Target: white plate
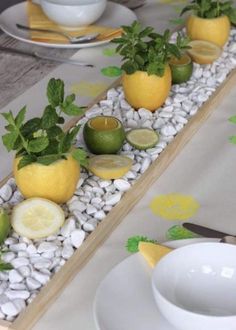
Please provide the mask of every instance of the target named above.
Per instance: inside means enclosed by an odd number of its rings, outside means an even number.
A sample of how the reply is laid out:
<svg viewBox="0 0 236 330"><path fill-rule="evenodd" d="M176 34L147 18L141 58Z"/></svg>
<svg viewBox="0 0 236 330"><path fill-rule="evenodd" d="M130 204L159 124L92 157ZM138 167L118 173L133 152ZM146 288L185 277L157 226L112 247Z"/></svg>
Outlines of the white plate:
<svg viewBox="0 0 236 330"><path fill-rule="evenodd" d="M152 270L147 264L145 260L138 254L134 254L124 260L112 269L98 287L95 298L93 309L95 322L97 330L129 330L133 329L138 330L175 330L163 317L157 308L152 294L151 283L151 274ZM187 245L201 242L218 241L217 239L200 238L198 239L188 239L173 241L162 244L172 248L176 248Z"/></svg>
<svg viewBox="0 0 236 330"><path fill-rule="evenodd" d="M31 40L29 32L21 30L16 27L16 23L24 25L28 25L27 13L26 8L26 2L22 2L7 9L1 13L0 18L0 28L6 33L14 38L28 43L47 47L64 48L84 48L98 46L104 44L109 43L109 40L92 42L80 44L59 44L39 42ZM104 13L100 19L96 23L96 25L99 25L117 28L123 25L130 25L133 21L137 19L136 15L130 9L126 7L112 2L108 2L106 9Z"/></svg>

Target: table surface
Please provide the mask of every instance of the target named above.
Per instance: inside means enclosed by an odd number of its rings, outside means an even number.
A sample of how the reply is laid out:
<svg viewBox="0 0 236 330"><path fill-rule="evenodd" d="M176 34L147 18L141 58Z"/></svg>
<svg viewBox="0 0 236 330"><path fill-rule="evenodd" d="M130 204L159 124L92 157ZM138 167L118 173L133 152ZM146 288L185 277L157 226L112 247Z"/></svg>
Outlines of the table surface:
<svg viewBox="0 0 236 330"><path fill-rule="evenodd" d="M235 198L236 192L235 175L236 147L228 142L228 137L234 135L235 127L227 121L230 116L235 115L236 89L235 86L189 143L163 174L117 228L84 268L80 271L45 314L34 326L33 330L70 330L74 329L89 330L95 330L92 312L92 305L97 286L113 266L124 259L128 254L125 249L125 245L127 238L133 235L145 235L165 242L167 229L181 222L164 220L152 213L149 206L152 199L157 195L171 193L184 194L194 197L200 205L198 213L191 221L236 235L236 224L235 220L236 208ZM90 61L97 66L93 69L72 67L68 65L62 65L58 66L53 63L1 53L0 58L0 104L1 112L11 109L16 112L24 103L28 105L29 116L40 113L46 99L42 94L50 77L61 77L65 80L66 86L79 87L83 90L79 95L79 103L84 104L90 102L100 91L112 83L114 79L103 77L99 74L101 67L119 63L119 57L110 58L103 56L103 50L109 46L88 49L80 50L73 56L82 61ZM169 26L168 19L176 15L177 10L184 2L180 0L173 3L171 0L149 0L144 7L136 10L137 16L144 25L152 25L160 31ZM0 38L0 44L6 46L32 50L32 46L17 41L1 33ZM0 180L8 173L11 166L11 155L10 157L0 145L1 165ZM68 57L74 54L73 50L44 49L44 51ZM0 11L18 1L1 0ZM0 124L0 135L4 131L1 119ZM90 86L90 90L85 88L85 82Z"/></svg>

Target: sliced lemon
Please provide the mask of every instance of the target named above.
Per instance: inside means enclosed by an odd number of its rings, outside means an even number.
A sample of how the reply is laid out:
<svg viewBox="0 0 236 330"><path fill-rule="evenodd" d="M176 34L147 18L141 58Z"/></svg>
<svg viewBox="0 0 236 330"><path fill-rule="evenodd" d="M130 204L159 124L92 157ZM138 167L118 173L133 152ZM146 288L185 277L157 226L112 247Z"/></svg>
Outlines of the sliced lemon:
<svg viewBox="0 0 236 330"><path fill-rule="evenodd" d="M140 128L138 129L133 129L128 132L126 136L127 141L133 146L138 149L143 150L153 147L156 145L159 139L159 137L157 133L154 130L146 128Z"/></svg>
<svg viewBox="0 0 236 330"><path fill-rule="evenodd" d="M194 40L189 43L190 48L192 49L188 49L188 53L193 60L195 62L201 64L209 64L218 59L221 54L222 50L219 46L215 44L208 41L200 40Z"/></svg>
<svg viewBox="0 0 236 330"><path fill-rule="evenodd" d="M132 165L132 160L129 158L125 156L115 155L100 155L92 157L89 161L89 170L95 175L101 178L106 180L111 179L116 179L121 177L127 173L131 167Z"/></svg>
<svg viewBox="0 0 236 330"><path fill-rule="evenodd" d="M60 206L53 202L42 198L31 198L26 200L14 207L11 220L12 222L12 226L17 233L25 237L33 239L41 238L49 236L57 232L64 222L65 218L64 212Z"/></svg>
<svg viewBox="0 0 236 330"><path fill-rule="evenodd" d="M154 267L160 259L168 253L171 252L171 249L167 247L161 245L148 242L144 242L140 241L139 244L138 249L139 247L139 252L144 258L151 267Z"/></svg>

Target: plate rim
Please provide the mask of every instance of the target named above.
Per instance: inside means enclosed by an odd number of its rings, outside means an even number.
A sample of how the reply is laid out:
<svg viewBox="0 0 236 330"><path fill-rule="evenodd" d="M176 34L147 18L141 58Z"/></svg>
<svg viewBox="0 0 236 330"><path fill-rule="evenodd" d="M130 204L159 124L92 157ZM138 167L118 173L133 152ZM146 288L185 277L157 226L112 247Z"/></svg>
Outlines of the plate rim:
<svg viewBox="0 0 236 330"><path fill-rule="evenodd" d="M96 292L94 296L92 307L93 320L94 320L96 330L102 330L99 324L97 312L96 310L98 302L98 297L100 290L100 289L112 271L113 271L123 263L132 258L133 258L137 257L137 253L134 253L125 258L121 261L114 265L106 274L99 284L96 290ZM215 238L214 238L198 237L200 238L196 238L182 239L166 241L162 243L160 243L161 245L175 249L185 246L197 243L206 242L219 242L219 239ZM177 242L177 247L176 245Z"/></svg>
<svg viewBox="0 0 236 330"><path fill-rule="evenodd" d="M100 46L106 44L107 44L112 40L106 40L86 43L80 44L63 44L47 43L38 41L34 41L30 39L17 35L8 30L6 24L2 23L1 20L8 10L13 10L15 7L15 11L18 8L22 7L22 8L26 6L27 2L28 1L23 1L8 7L0 13L0 29L6 34L17 40L30 44L38 46L47 47L45 48L73 49L77 49L90 48ZM121 7L123 11L124 9L128 12L133 15L133 20L137 20L137 17L135 13L129 8L123 5L110 1L108 1L108 5L112 6L113 10L116 10L117 7Z"/></svg>

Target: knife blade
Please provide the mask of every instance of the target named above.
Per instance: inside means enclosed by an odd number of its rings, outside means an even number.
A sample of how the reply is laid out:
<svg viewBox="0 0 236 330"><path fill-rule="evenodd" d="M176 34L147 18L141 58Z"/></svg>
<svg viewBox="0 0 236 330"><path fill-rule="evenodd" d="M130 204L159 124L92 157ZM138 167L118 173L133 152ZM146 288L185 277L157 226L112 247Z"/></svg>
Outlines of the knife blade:
<svg viewBox="0 0 236 330"><path fill-rule="evenodd" d="M232 236L232 234L222 232L206 227L197 224L189 223L183 223L182 226L187 229L191 231L204 237L213 238L222 238L226 236Z"/></svg>
<svg viewBox="0 0 236 330"><path fill-rule="evenodd" d="M52 61L74 65L88 67L94 67L94 65L82 62L72 59L66 59L58 57L41 54L37 52L32 52L18 49L14 48L4 47L0 46L0 51L16 54L24 56L28 56L39 59Z"/></svg>

